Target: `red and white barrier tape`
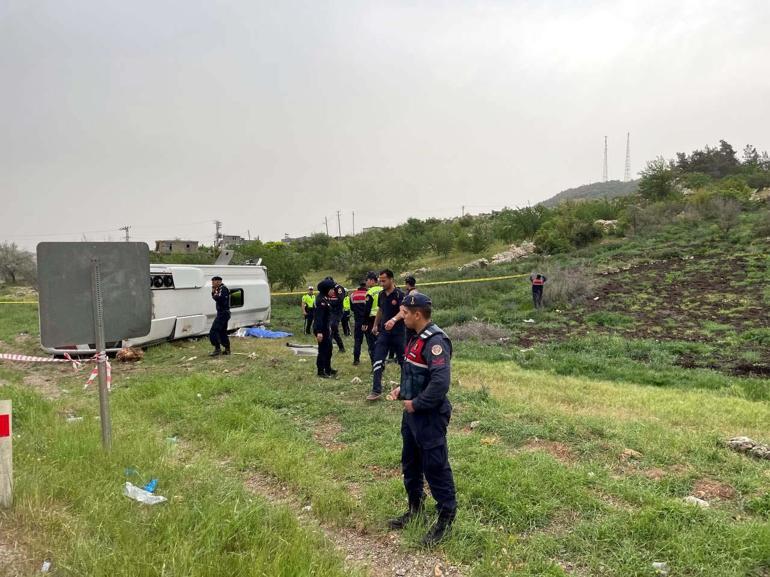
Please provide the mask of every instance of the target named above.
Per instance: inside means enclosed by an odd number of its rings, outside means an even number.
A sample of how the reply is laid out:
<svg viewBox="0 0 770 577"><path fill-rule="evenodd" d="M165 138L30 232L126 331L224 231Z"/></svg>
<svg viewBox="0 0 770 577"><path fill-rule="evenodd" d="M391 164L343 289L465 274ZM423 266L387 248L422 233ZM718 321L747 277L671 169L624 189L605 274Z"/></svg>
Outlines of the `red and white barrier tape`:
<svg viewBox="0 0 770 577"><path fill-rule="evenodd" d="M0 354L0 360L16 362L52 362L56 363L67 362L72 364L73 369L78 370L84 362L73 359L70 355L65 353L63 359L15 354L6 354ZM85 362L96 362L97 364L93 369L84 387L85 389L95 380L98 375L98 363L102 358L106 364L107 386L111 391L111 365L105 352L93 356Z"/></svg>

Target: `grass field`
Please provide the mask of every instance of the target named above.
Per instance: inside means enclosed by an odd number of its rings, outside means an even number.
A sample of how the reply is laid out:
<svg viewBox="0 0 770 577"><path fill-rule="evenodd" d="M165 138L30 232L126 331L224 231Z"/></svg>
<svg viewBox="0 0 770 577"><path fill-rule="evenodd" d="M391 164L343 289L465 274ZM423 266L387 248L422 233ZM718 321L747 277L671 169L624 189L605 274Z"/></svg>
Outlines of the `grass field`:
<svg viewBox="0 0 770 577"><path fill-rule="evenodd" d="M385 520L405 507L399 468L399 405L364 403L369 378L365 368L350 366L350 354L335 357L339 380L317 380L312 358L303 362L279 342L236 340L232 358L208 359L206 342L184 341L151 348L141 363L114 366L113 417L114 451L106 456L100 448L96 391L82 389L86 371L75 373L68 366L0 365L0 395L14 400L16 488L14 509L0 513L0 568L7 575L31 575L49 558L57 575L432 575L438 562L446 575L654 576L653 562L667 562L671 575L726 576L767 576L770 568L770 464L729 451L723 441L739 434L770 442L770 405L738 385L746 381L711 372L678 368L682 381L655 362L624 369L620 379L610 380L585 369L572 376L525 367L505 349L476 343L458 346L450 395L455 407L449 435L450 455L457 482L460 510L453 534L437 551L425 552L416 546L426 525L412 525L402 535L385 530ZM2 351L35 352L36 314L33 307L2 309ZM158 490L169 502L148 508L123 497L120 490L126 480L139 484L158 477ZM585 364L607 362L595 348L581 352ZM288 308L277 307L276 322L298 323ZM692 494L711 503L705 510L682 501ZM715 374L722 380L710 387L703 384ZM767 381L754 378L755 386L767 390Z"/></svg>

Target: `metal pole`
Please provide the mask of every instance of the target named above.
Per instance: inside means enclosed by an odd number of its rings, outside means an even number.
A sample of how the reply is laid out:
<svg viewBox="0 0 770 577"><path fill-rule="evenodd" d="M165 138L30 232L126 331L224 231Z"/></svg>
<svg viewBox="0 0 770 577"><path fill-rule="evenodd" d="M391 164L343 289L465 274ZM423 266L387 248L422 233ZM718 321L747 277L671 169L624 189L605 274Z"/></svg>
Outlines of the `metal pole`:
<svg viewBox="0 0 770 577"><path fill-rule="evenodd" d="M10 508L12 505L13 488L12 449L12 404L11 400L0 400L0 508Z"/></svg>
<svg viewBox="0 0 770 577"><path fill-rule="evenodd" d="M96 341L98 375L99 389L100 416L103 448L107 451L111 451L111 425L109 405L109 394L107 386L106 363L107 359L105 349L106 349L104 331L103 306L100 265L99 259L92 258L92 294L94 325Z"/></svg>

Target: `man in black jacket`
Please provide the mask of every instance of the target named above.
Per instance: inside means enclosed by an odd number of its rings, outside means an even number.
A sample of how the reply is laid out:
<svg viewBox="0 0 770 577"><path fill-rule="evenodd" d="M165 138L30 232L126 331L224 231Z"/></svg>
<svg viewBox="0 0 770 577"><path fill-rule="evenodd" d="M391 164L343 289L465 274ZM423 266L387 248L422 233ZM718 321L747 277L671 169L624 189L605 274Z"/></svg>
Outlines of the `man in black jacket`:
<svg viewBox="0 0 770 577"><path fill-rule="evenodd" d="M450 386L452 345L446 334L431 321L432 303L426 295L414 292L404 298L402 306L405 312L404 323L417 333L407 346L400 386L390 392L388 400L402 400L404 408L401 429L403 443L402 454L402 469L409 506L407 513L389 521L390 528L401 529L413 518L422 514L424 496L424 479L428 482L431 494L437 503L438 519L422 540L423 545L431 546L443 539L454 521L457 507L455 486L449 460L446 434L452 410L447 394Z"/></svg>
<svg viewBox="0 0 770 577"><path fill-rule="evenodd" d="M210 341L214 349L209 356L230 355L230 341L227 333L230 316L230 293L228 288L224 285L221 276L214 276L212 279L212 297L216 304L216 317L211 327L209 335ZM221 347L225 347L223 351Z"/></svg>
<svg viewBox="0 0 770 577"><path fill-rule="evenodd" d="M315 304L313 331L318 342L317 369L318 376L324 378L329 378L335 375L337 371L331 368L331 360L333 352L332 335L332 297L334 296L335 286L334 281L327 278L322 281L318 284L318 293Z"/></svg>

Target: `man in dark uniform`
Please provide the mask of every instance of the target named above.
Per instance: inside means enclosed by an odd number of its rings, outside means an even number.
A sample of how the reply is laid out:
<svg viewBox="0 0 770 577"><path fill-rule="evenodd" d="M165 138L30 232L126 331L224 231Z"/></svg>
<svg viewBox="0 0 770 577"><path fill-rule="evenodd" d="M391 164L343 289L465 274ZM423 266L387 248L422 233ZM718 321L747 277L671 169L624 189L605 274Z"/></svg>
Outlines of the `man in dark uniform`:
<svg viewBox="0 0 770 577"><path fill-rule="evenodd" d="M359 365L362 345L364 338L364 332L367 325L370 305L367 302L367 290L365 282L361 282L356 290L349 295L351 305L351 309L354 319L354 336L353 359L353 365Z"/></svg>
<svg viewBox="0 0 770 577"><path fill-rule="evenodd" d="M346 295L346 290L342 286L335 282L332 277L326 277L326 280L331 281L334 289L334 294L329 299L331 310L331 333L332 339L336 342L340 353L345 353L344 343L339 333L339 327L343 313L343 301Z"/></svg>
<svg viewBox="0 0 770 577"><path fill-rule="evenodd" d="M407 276L404 281L405 289L404 293L405 297L417 293L416 284L416 279L412 276ZM405 311L402 303L402 306L398 314L390 320L386 322L385 326L386 330L391 330L397 321L404 319ZM405 332L405 344L408 344L416 334L415 332L407 326Z"/></svg>
<svg viewBox="0 0 770 577"><path fill-rule="evenodd" d="M317 366L317 373L319 377L326 378L330 378L336 375L336 370L331 369L331 362L333 350L331 327L332 314L331 305L331 298L334 294L334 281L329 279L325 279L318 284L318 294L316 298L314 316L314 323L313 330L318 343Z"/></svg>
<svg viewBox="0 0 770 577"><path fill-rule="evenodd" d="M544 285L547 279L544 275L537 273L538 274L533 273L530 277L532 288L532 292L534 305L536 309L542 308L542 304L543 292Z"/></svg>
<svg viewBox="0 0 770 577"><path fill-rule="evenodd" d="M395 350L397 362L401 365L403 361L403 357L405 334L403 321L399 320L393 324L392 329L385 329L386 322L398 315L403 297L403 292L395 286L393 272L388 269L384 269L379 276L380 283L383 289L378 296L378 310L375 320L375 325L372 330L377 339L375 347L373 367L373 380L372 391L367 397L367 401L376 401L382 397L382 377L389 350Z"/></svg>
<svg viewBox="0 0 770 577"><path fill-rule="evenodd" d="M450 386L452 345L446 334L431 321L432 303L426 295L414 292L403 299L404 323L417 333L407 346L400 386L390 392L389 400L402 400L404 407L401 429L403 443L402 454L402 469L409 507L407 513L389 521L390 528L401 529L412 519L422 513L424 498L424 479L428 482L431 494L437 503L438 519L422 540L423 545L432 546L443 538L453 523L457 508L455 487L451 468L449 464L446 434L452 410L447 394Z"/></svg>
<svg viewBox="0 0 770 577"><path fill-rule="evenodd" d="M209 338L214 349L209 356L230 355L230 341L227 333L230 316L230 293L228 288L224 285L221 276L214 276L212 279L212 297L216 304L216 316L209 333ZM225 347L223 351L221 347Z"/></svg>

